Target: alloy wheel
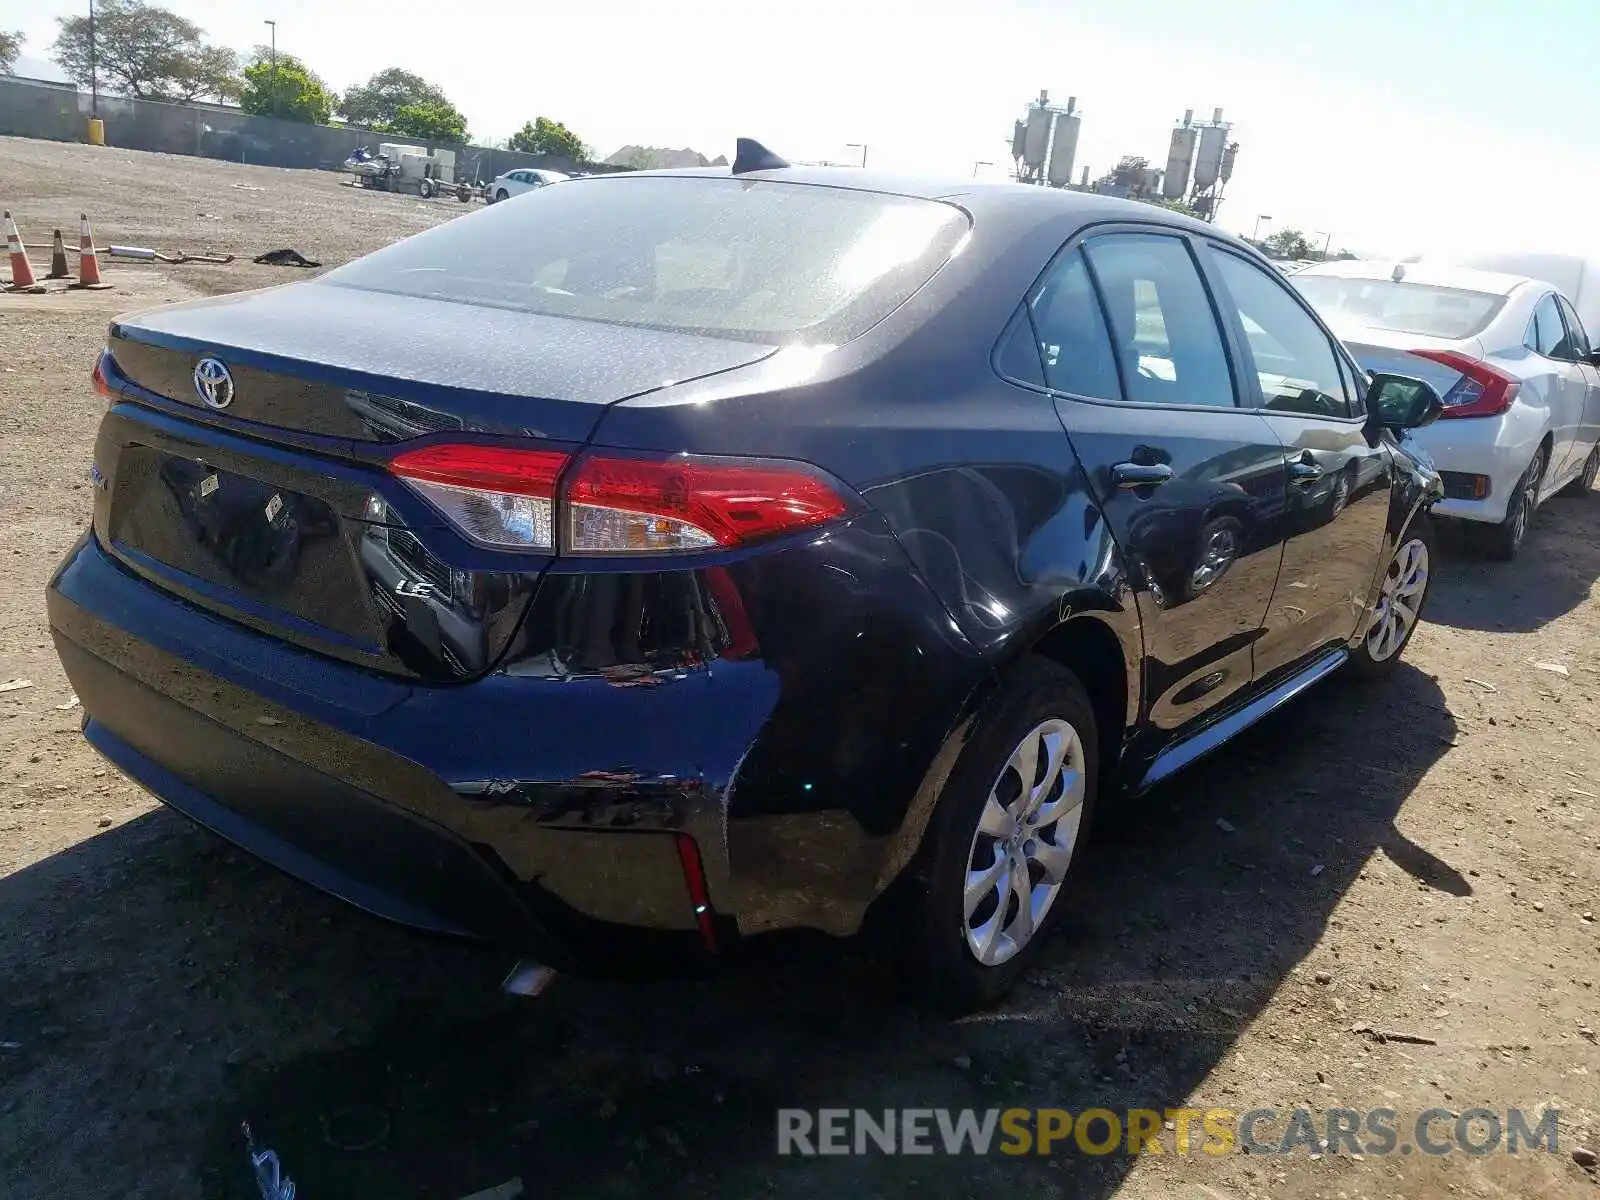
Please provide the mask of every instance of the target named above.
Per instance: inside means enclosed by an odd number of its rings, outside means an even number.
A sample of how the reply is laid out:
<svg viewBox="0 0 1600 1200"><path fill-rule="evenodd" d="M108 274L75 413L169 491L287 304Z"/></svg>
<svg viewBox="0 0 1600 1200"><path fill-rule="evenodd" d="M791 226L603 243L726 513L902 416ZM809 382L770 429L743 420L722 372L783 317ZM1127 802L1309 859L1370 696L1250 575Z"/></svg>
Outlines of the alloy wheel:
<svg viewBox="0 0 1600 1200"><path fill-rule="evenodd" d="M963 894L964 933L969 950L983 966L997 966L1013 958L1031 939L1058 896L1073 854L1083 822L1086 787L1083 742L1074 727L1063 719L1049 719L1037 725L1018 742L990 789L968 852Z"/></svg>
<svg viewBox="0 0 1600 1200"><path fill-rule="evenodd" d="M1367 651L1375 662L1383 662L1397 653L1417 621L1429 581L1430 560L1427 544L1420 537L1411 537L1398 548L1383 581L1376 610L1366 638Z"/></svg>
<svg viewBox="0 0 1600 1200"><path fill-rule="evenodd" d="M1545 449L1541 446L1520 482L1511 517L1510 538L1513 547L1519 547L1525 538L1529 522L1538 502L1538 493L1544 470Z"/></svg>
<svg viewBox="0 0 1600 1200"><path fill-rule="evenodd" d="M1342 512L1348 503L1350 487L1349 477L1342 471L1335 480L1331 505L1332 515L1336 517Z"/></svg>
<svg viewBox="0 0 1600 1200"><path fill-rule="evenodd" d="M1580 479L1580 483L1582 491L1588 491L1593 489L1597 477L1600 473L1600 446L1596 446L1590 453L1585 462Z"/></svg>
<svg viewBox="0 0 1600 1200"><path fill-rule="evenodd" d="M1203 549L1200 562L1191 574L1191 590L1197 593L1209 586L1227 570L1237 556L1237 540L1231 528L1224 526L1212 531Z"/></svg>

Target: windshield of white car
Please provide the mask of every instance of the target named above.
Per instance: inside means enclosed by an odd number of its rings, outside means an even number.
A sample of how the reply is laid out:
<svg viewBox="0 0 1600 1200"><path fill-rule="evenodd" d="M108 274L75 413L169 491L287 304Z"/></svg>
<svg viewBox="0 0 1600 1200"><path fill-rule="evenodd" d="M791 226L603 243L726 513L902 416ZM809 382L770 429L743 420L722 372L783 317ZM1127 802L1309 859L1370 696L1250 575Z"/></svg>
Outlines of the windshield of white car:
<svg viewBox="0 0 1600 1200"><path fill-rule="evenodd" d="M967 214L947 203L877 192L725 177L634 176L542 187L387 247L323 277L330 284L528 312L775 344L805 341L838 344L863 332L901 304L947 260L971 226Z"/></svg>
<svg viewBox="0 0 1600 1200"><path fill-rule="evenodd" d="M1502 295L1417 283L1323 275L1299 274L1291 277L1293 284L1329 322L1448 339L1464 339L1479 334L1503 307L1506 298Z"/></svg>

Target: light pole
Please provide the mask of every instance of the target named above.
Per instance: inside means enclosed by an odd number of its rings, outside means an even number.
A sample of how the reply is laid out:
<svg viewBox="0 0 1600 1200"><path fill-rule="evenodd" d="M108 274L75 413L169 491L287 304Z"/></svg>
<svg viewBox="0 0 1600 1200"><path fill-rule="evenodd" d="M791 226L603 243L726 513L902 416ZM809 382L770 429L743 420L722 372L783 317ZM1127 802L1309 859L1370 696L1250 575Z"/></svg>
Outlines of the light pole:
<svg viewBox="0 0 1600 1200"><path fill-rule="evenodd" d="M272 97L271 106L273 115L277 116L279 100L279 81L277 65L275 44L276 34L276 22L272 19L267 19L263 22L270 27L270 53Z"/></svg>
<svg viewBox="0 0 1600 1200"><path fill-rule="evenodd" d="M847 143L846 148L860 149L861 155L861 161L860 165L863 170L867 165L867 157L868 147L866 144L852 143Z"/></svg>
<svg viewBox="0 0 1600 1200"><path fill-rule="evenodd" d="M91 77L91 117L97 117L97 54L94 0L89 0L89 61Z"/></svg>
<svg viewBox="0 0 1600 1200"><path fill-rule="evenodd" d="M1253 231L1251 241L1254 242L1259 240L1259 231L1261 223L1264 221L1270 222L1274 217L1264 214L1257 217Z"/></svg>

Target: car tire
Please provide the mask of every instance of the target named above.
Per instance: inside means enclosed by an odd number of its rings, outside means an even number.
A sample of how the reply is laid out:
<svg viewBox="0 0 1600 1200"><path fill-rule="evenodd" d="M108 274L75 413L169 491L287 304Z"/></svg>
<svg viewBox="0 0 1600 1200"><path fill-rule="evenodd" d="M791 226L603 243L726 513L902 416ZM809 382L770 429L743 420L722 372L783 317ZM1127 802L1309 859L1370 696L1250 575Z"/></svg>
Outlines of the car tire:
<svg viewBox="0 0 1600 1200"><path fill-rule="evenodd" d="M1561 494L1570 497L1583 497L1591 494L1597 477L1600 473L1600 445L1596 445L1586 459L1581 474L1564 487Z"/></svg>
<svg viewBox="0 0 1600 1200"><path fill-rule="evenodd" d="M1517 484L1504 519L1496 525L1478 525L1474 527L1474 538L1479 552L1486 557L1499 561L1511 561L1519 554L1538 504L1538 495L1548 463L1548 446L1542 442Z"/></svg>
<svg viewBox="0 0 1600 1200"><path fill-rule="evenodd" d="M1431 587L1436 554L1436 544L1432 522L1427 513L1418 511L1402 534L1387 566L1374 613L1350 657L1350 668L1359 676L1370 679L1380 678L1395 670L1420 621Z"/></svg>
<svg viewBox="0 0 1600 1200"><path fill-rule="evenodd" d="M1061 918L1065 886L1087 837L1098 778L1099 743L1094 709L1078 676L1051 660L1030 656L1009 674L999 695L980 718L943 791L925 841L894 943L921 1001L945 1012L962 1013L1004 996L1036 956ZM1017 763L1036 763L1032 789L1024 788ZM1023 886L1027 887L1028 917L1022 920Z"/></svg>
<svg viewBox="0 0 1600 1200"><path fill-rule="evenodd" d="M503 188L495 192L494 202L502 202L510 198L507 190Z"/></svg>

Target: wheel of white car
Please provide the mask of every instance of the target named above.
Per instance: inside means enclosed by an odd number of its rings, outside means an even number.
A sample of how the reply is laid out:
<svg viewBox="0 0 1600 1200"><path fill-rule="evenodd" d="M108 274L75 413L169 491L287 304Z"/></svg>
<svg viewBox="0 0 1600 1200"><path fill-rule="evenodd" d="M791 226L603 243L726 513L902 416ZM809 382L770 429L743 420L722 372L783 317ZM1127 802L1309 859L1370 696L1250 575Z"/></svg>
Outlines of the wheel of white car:
<svg viewBox="0 0 1600 1200"><path fill-rule="evenodd" d="M501 187L495 194L493 199L497 202L504 201L509 198L509 194L507 190Z"/></svg>
<svg viewBox="0 0 1600 1200"><path fill-rule="evenodd" d="M1582 497L1590 495L1600 472L1600 444L1591 450L1585 461L1583 469L1579 476L1568 484L1563 490L1563 495Z"/></svg>
<svg viewBox="0 0 1600 1200"><path fill-rule="evenodd" d="M1515 558L1525 539L1537 506L1544 476L1548 463L1548 446L1541 442L1508 501L1506 516L1498 525L1472 525L1472 531L1482 552L1488 557L1502 561L1509 561Z"/></svg>
<svg viewBox="0 0 1600 1200"><path fill-rule="evenodd" d="M1351 653L1351 666L1360 675L1371 678L1380 677L1395 669L1419 622L1431 586L1435 549L1432 527L1427 514L1418 512L1401 536L1387 568L1368 624L1360 642Z"/></svg>

